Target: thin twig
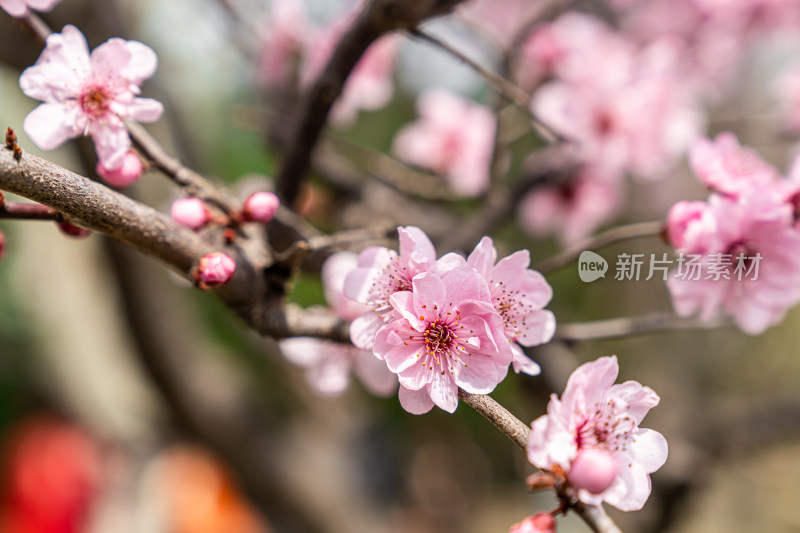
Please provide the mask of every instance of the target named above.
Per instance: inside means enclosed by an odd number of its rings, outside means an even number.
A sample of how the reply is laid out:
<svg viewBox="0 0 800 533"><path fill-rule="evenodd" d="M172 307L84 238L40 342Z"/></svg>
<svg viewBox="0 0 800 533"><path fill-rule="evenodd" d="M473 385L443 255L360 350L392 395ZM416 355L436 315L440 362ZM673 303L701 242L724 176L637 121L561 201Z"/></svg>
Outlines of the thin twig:
<svg viewBox="0 0 800 533"><path fill-rule="evenodd" d="M714 329L731 325L726 321L720 318L707 323L700 322L695 319L679 317L671 313L654 313L648 315L601 320L579 323L558 324L554 339L569 342L577 342L625 337L678 330Z"/></svg>
<svg viewBox="0 0 800 533"><path fill-rule="evenodd" d="M56 210L46 206L36 203L22 202L4 201L0 207L0 218L5 219L28 220L35 220L56 221L63 220L63 216Z"/></svg>
<svg viewBox="0 0 800 533"><path fill-rule="evenodd" d="M540 119L530 108L531 94L504 78L485 68L452 46L416 27L409 32L413 36L440 48L455 57L474 70L487 81L491 87L528 114L541 136L550 143L561 143L567 141L564 137Z"/></svg>
<svg viewBox="0 0 800 533"><path fill-rule="evenodd" d="M582 251L595 250L619 242L635 238L660 236L665 226L663 221L650 221L630 224L613 228L605 232L596 235L574 246L570 247L558 254L542 261L535 265L535 269L543 273L548 273L566 266L578 259Z"/></svg>

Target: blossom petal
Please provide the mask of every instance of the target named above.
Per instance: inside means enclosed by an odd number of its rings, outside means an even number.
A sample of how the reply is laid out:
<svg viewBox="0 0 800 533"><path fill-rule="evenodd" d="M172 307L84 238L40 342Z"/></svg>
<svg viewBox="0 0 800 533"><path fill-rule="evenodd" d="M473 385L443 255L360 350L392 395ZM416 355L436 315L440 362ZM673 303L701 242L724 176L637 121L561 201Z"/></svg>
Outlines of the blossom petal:
<svg viewBox="0 0 800 533"><path fill-rule="evenodd" d="M113 37L93 50L90 56L90 63L93 76L102 80L104 84L109 84L124 87L128 85L129 81L122 76L122 68L130 62L131 55L124 39Z"/></svg>
<svg viewBox="0 0 800 533"><path fill-rule="evenodd" d="M9 13L12 17L21 17L25 15L28 11L26 3L21 0L0 0L0 7Z"/></svg>
<svg viewBox="0 0 800 533"><path fill-rule="evenodd" d="M430 397L437 406L446 411L452 413L455 411L458 405L458 388L447 372L439 372L433 371L433 378L429 387Z"/></svg>
<svg viewBox="0 0 800 533"><path fill-rule="evenodd" d="M666 440L660 432L654 430L643 428L639 428L632 444L630 444L627 454L629 455L644 468L645 472L650 473L654 472L663 466L667 459L668 453L668 445Z"/></svg>
<svg viewBox="0 0 800 533"><path fill-rule="evenodd" d="M116 121L106 121L94 124L91 133L93 139L95 143L95 147L100 163L108 169L117 169L122 163L123 157L131 149L131 141L128 133L122 122L118 120Z"/></svg>
<svg viewBox="0 0 800 533"><path fill-rule="evenodd" d="M53 150L68 140L79 136L83 132L77 127L79 112L77 105L50 103L43 103L28 114L23 123L23 129L35 144L42 150Z"/></svg>
<svg viewBox="0 0 800 533"><path fill-rule="evenodd" d="M409 389L401 385L399 391L398 397L402 407L408 412L412 414L422 414L426 413L432 409L434 405L427 390L426 389L414 390Z"/></svg>
<svg viewBox="0 0 800 533"><path fill-rule="evenodd" d="M390 371L384 362L379 359L371 352L364 350L359 350L355 357L355 372L366 389L371 393L380 397L388 397L394 393L398 387L398 380L395 374Z"/></svg>
<svg viewBox="0 0 800 533"><path fill-rule="evenodd" d="M539 375L541 372L541 367L527 356L516 344L512 344L512 351L514 355L514 358L512 362L512 366L515 373L522 373L533 376Z"/></svg>
<svg viewBox="0 0 800 533"><path fill-rule="evenodd" d="M133 102L128 108L128 116L134 120L141 122L153 122L159 119L164 110L163 104L157 100L150 98L135 98Z"/></svg>
<svg viewBox="0 0 800 533"><path fill-rule="evenodd" d="M280 340L279 345L281 351L285 358L294 364L301 366L308 366L317 362L323 357L325 345L330 344L315 338L307 337L294 337Z"/></svg>
<svg viewBox="0 0 800 533"><path fill-rule="evenodd" d="M361 349L368 350L373 350L375 339L378 330L385 324L376 313L370 312L362 315L353 320L350 326L350 339L354 346Z"/></svg>
<svg viewBox="0 0 800 533"><path fill-rule="evenodd" d="M123 70L123 75L133 83L139 85L144 80L152 77L157 68L158 62L157 54L148 46L140 42L131 40L126 42L126 45L130 54L130 60Z"/></svg>

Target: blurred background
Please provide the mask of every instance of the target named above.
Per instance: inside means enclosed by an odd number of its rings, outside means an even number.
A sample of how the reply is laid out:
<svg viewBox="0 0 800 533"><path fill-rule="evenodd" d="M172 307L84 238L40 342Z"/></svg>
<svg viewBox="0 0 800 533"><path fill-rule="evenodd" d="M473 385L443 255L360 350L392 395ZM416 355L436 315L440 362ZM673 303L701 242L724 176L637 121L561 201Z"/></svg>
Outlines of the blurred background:
<svg viewBox="0 0 800 533"><path fill-rule="evenodd" d="M510 441L464 404L452 416L437 409L421 417L405 414L395 398L376 398L354 380L340 397L321 396L308 386L304 370L287 362L274 342L247 330L212 294L199 292L158 263L95 234L79 241L64 236L53 223L1 221L6 241L0 277L0 533L162 532L166 533L345 532L498 532L529 515L558 506L553 494L528 494L524 480L535 469ZM540 377L511 374L492 395L526 424L544 413L550 393L561 393L568 376L581 363L614 353L620 357L621 380L634 379L654 389L662 399L643 424L664 433L671 447L668 463L653 476L653 494L642 512L609 512L625 531L727 532L800 530L794 504L800 494L800 314L795 310L778 326L755 338L730 328L665 331L619 339L552 343L529 351L544 371ZM84 31L91 49L114 36L143 41L159 54L159 70L143 91L165 103L165 116L147 128L188 165L243 192L270 185L282 157L294 103L302 87L266 87L256 76L261 43L273 7L265 0L65 0L43 18L57 31L69 22ZM388 154L396 131L415 117L414 99L424 87L442 86L491 106L496 99L481 77L457 59L432 46L402 36L393 72L394 92L388 105L328 134L356 166L317 166L296 207L308 220L325 231L382 224L419 224L439 245L461 224L483 216L478 198L422 198L374 172L368 162L375 152ZM705 107L708 136L730 130L783 172L790 165L797 141L768 87L800 56L799 34L770 29L752 37L717 98ZM547 276L555 295L550 307L560 324L671 312L670 296L660 280L579 282L574 264ZM22 26L3 13L0 21L0 126L14 127L24 149L94 178L94 150L86 139L44 154L22 132L23 117L38 104L19 91L19 72L36 61L41 48ZM705 197L705 191L691 173L684 153L661 181L627 181L625 206L599 226L663 219L672 202ZM453 15L427 24L425 29L488 67L500 68L504 51L464 16ZM557 252L562 244L551 236L532 238L510 215L490 228L502 255L529 248L535 263ZM124 192L165 212L179 193L168 180L152 172ZM304 306L325 305L317 260L305 264L288 298ZM621 253L662 253L670 250L657 236L617 244L600 252L609 260ZM352 6L343 1L307 1L308 19L321 26ZM508 145L509 168L524 172L526 155L543 143L530 133ZM621 26L611 7L599 2L566 3ZM572 516L559 519L560 532L588 531L584 523ZM481 236L476 235L463 249L468 252Z"/></svg>

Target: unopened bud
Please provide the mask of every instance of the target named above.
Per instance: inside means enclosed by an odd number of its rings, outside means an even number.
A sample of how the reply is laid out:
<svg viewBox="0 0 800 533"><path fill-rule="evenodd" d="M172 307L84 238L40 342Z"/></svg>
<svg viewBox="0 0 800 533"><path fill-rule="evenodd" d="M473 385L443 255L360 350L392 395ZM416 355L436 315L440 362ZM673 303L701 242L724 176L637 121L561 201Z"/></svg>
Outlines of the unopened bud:
<svg viewBox="0 0 800 533"><path fill-rule="evenodd" d="M200 284L210 287L223 285L231 280L235 272L236 266L234 260L226 254L219 252L213 252L204 256L199 260L196 273L196 281Z"/></svg>
<svg viewBox="0 0 800 533"><path fill-rule="evenodd" d="M99 162L96 167L97 174L105 180L109 184L116 187L127 187L136 181L141 175L143 171L143 165L137 153L131 150L124 155L121 164L118 168L112 169L107 168Z"/></svg>
<svg viewBox="0 0 800 533"><path fill-rule="evenodd" d="M572 463L567 478L570 484L577 489L583 489L593 494L599 494L608 489L614 481L618 472L618 461L607 449L596 447L580 449Z"/></svg>
<svg viewBox="0 0 800 533"><path fill-rule="evenodd" d="M274 193L268 192L257 192L250 195L245 201L242 214L245 221L252 221L266 223L270 222L274 216L280 204L280 200Z"/></svg>
<svg viewBox="0 0 800 533"><path fill-rule="evenodd" d="M200 229L209 222L211 218L210 214L203 201L197 198L182 198L175 201L171 207L171 217L178 223L191 229L196 230Z"/></svg>
<svg viewBox="0 0 800 533"><path fill-rule="evenodd" d="M530 517L528 517L522 521L511 526L509 533L556 533L556 522L553 516L549 513L542 512Z"/></svg>
<svg viewBox="0 0 800 533"><path fill-rule="evenodd" d="M68 222L63 221L61 222L57 222L59 229L65 234L72 237L79 238L84 238L91 234L90 230L76 226Z"/></svg>

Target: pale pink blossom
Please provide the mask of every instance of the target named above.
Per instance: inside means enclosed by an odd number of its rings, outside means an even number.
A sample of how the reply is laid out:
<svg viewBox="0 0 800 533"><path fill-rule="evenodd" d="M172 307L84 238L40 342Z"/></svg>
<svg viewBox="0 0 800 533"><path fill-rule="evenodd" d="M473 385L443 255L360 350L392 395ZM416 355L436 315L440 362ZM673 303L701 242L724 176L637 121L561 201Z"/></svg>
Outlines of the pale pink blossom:
<svg viewBox="0 0 800 533"><path fill-rule="evenodd" d="M291 362L305 369L305 379L311 389L321 396L333 397L341 395L348 388L351 373L355 374L368 391L378 397L389 397L398 389L397 377L387 369L386 364L369 351L330 341L306 337L295 337L280 340L279 345L282 353Z"/></svg>
<svg viewBox="0 0 800 533"><path fill-rule="evenodd" d="M784 123L787 128L795 132L800 130L800 66L797 65L785 72L777 79L772 88L774 96L777 98L779 106L785 113Z"/></svg>
<svg viewBox="0 0 800 533"><path fill-rule="evenodd" d="M522 521L511 526L509 533L556 533L556 522L552 514L543 512L532 516L528 517Z"/></svg>
<svg viewBox="0 0 800 533"><path fill-rule="evenodd" d="M211 218L210 212L203 201L198 198L188 197L190 198L181 198L172 203L170 212L172 217L177 223L194 230L199 230L209 222Z"/></svg>
<svg viewBox="0 0 800 533"><path fill-rule="evenodd" d="M371 350L377 330L394 317L390 298L395 292L411 290L413 277L419 273L433 271L436 267L436 252L433 244L422 229L412 226L398 228L399 242L399 253L386 247L368 247L359 254L357 265L347 276L344 286L344 293L347 297L368 307L369 311L356 318L350 326L350 337L354 345L363 349Z"/></svg>
<svg viewBox="0 0 800 533"><path fill-rule="evenodd" d="M116 169L122 165L124 156L131 148L131 141L122 119L130 119L146 122L156 121L164 111L161 103L153 99L138 97L140 84L155 73L158 58L150 48L139 42L114 38L96 48L90 55L85 38L77 28L68 24L60 33L51 34L47 39L47 45L35 65L25 70L20 77L20 86L26 95L44 102L28 114L24 122L24 129L34 143L44 150L54 149L68 140L83 135L91 135L100 161L106 169Z"/></svg>
<svg viewBox="0 0 800 533"><path fill-rule="evenodd" d="M49 11L62 0L0 0L0 7L14 17L22 17L28 14L28 10L30 9L38 11Z"/></svg>
<svg viewBox="0 0 800 533"><path fill-rule="evenodd" d="M233 278L236 269L236 265L233 259L226 254L219 252L212 252L201 257L198 263L196 277L198 283L211 287L219 286L227 283Z"/></svg>
<svg viewBox="0 0 800 533"><path fill-rule="evenodd" d="M243 218L247 221L253 221L267 223L271 221L278 209L280 201L277 195L271 192L266 192L260 191L252 194L245 200L243 207Z"/></svg>
<svg viewBox="0 0 800 533"><path fill-rule="evenodd" d="M279 344L282 352L290 361L306 369L305 378L312 389L322 396L338 396L348 387L351 373L355 373L366 389L377 396L388 397L397 390L397 377L369 350L364 350L352 346L314 338L299 337L280 340ZM345 320L352 320L368 310L365 305L354 301L346 297L343 291L345 280L348 274L357 267L358 259L356 254L349 252L340 252L330 256L323 264L321 272L324 293L326 301L336 315Z"/></svg>
<svg viewBox="0 0 800 533"><path fill-rule="evenodd" d="M396 292L389 297L396 317L377 331L374 344L374 354L384 360L391 371L397 373L401 384L400 401L406 410L415 414L425 413L435 405L448 412L454 412L457 406L459 387L470 393L483 394L491 392L505 377L513 356L510 345L505 336L503 320L492 304L488 285L481 275L471 267L464 265L451 269L442 275L426 272L413 276L411 290Z"/></svg>
<svg viewBox="0 0 800 533"><path fill-rule="evenodd" d="M454 192L462 196L477 196L488 189L490 166L493 152L496 120L491 111L484 107L443 89L430 89L420 94L417 99L418 120L402 128L395 137L393 144L393 152L404 161L442 174Z"/></svg>
<svg viewBox="0 0 800 533"><path fill-rule="evenodd" d="M505 334L511 345L514 356L512 364L515 371L533 375L540 374L540 367L526 356L518 344L524 346L536 346L550 341L555 333L555 318L552 312L544 309L552 298L552 289L543 276L537 271L530 269L530 252L523 249L497 261L497 251L490 237L483 237L467 259L467 264L475 269L486 281L489 287L492 304L503 319Z"/></svg>
<svg viewBox="0 0 800 533"><path fill-rule="evenodd" d="M130 149L123 157L121 166L115 169L108 169L99 162L96 164L96 171L98 175L111 185L115 187L126 187L137 181L143 171L143 167L142 162L138 154L134 151Z"/></svg>
<svg viewBox="0 0 800 533"><path fill-rule="evenodd" d="M651 491L650 474L660 468L667 459L667 442L661 434L653 430L641 428L640 424L648 411L659 403L659 397L654 391L634 381L614 385L618 372L617 356L610 356L582 365L573 372L560 399L553 394L547 408L547 413L533 422L528 447L528 458L533 465L546 470L569 473L582 449L601 448L616 458L618 470L612 484L600 494L594 494L584 489L577 489L577 497L585 503L598 505L603 501L623 511L641 510Z"/></svg>
<svg viewBox="0 0 800 533"><path fill-rule="evenodd" d="M737 197L753 192L760 194L771 190L779 195L780 172L774 167L763 160L754 150L741 146L737 138L730 132L719 133L713 141L706 138L699 138L692 144L690 155L692 169L701 181L713 191L729 197Z"/></svg>
<svg viewBox="0 0 800 533"><path fill-rule="evenodd" d="M708 322L722 314L731 317L744 332L755 335L782 321L788 309L800 302L800 234L793 226L793 213L789 204L776 202L765 193L765 197L752 198L752 192L746 203L715 195L709 200L710 211L716 221L716 232L708 240L708 248L700 260L698 271L692 270L685 264L674 270L667 283L676 312L683 317L698 313L701 321Z"/></svg>
<svg viewBox="0 0 800 533"><path fill-rule="evenodd" d="M555 236L562 246L574 244L588 237L602 225L608 222L621 211L624 195L623 186L619 175L609 174L603 170L584 165L563 184L542 186L534 189L522 199L518 208L517 218L523 230L535 237Z"/></svg>

